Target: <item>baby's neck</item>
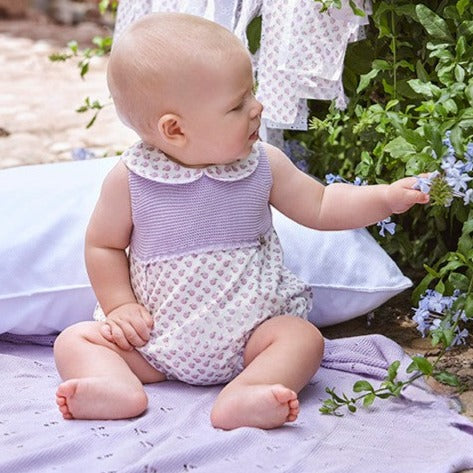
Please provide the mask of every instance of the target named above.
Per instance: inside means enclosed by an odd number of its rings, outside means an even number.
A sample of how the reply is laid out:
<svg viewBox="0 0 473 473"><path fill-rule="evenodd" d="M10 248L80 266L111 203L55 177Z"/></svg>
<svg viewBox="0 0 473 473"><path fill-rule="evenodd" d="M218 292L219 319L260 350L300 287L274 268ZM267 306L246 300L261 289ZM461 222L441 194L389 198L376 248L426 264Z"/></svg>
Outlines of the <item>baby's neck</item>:
<svg viewBox="0 0 473 473"><path fill-rule="evenodd" d="M147 146L151 146L163 153L166 157L166 158L175 163L186 168L197 169L205 168L212 165L212 163L192 164L187 164L183 162L162 148L153 144L147 142L143 140L143 141Z"/></svg>

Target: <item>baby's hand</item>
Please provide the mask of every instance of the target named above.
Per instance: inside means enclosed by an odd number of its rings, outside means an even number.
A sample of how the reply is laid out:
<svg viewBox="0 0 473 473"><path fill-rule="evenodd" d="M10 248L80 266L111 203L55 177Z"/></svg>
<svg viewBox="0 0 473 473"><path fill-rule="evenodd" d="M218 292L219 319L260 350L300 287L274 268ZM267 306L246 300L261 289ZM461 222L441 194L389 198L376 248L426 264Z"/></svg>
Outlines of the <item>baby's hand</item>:
<svg viewBox="0 0 473 473"><path fill-rule="evenodd" d="M397 214L405 212L416 204L425 204L429 202L429 195L413 188L417 181L416 177L408 177L394 182L388 186L386 193L387 202L391 209L392 213Z"/></svg>
<svg viewBox="0 0 473 473"><path fill-rule="evenodd" d="M116 344L120 348L127 351L131 351L136 347L140 347L146 344L149 339L151 330L153 325L152 317L144 307L137 303L128 303L118 307L109 313L106 321L100 330L102 335L109 341Z"/></svg>

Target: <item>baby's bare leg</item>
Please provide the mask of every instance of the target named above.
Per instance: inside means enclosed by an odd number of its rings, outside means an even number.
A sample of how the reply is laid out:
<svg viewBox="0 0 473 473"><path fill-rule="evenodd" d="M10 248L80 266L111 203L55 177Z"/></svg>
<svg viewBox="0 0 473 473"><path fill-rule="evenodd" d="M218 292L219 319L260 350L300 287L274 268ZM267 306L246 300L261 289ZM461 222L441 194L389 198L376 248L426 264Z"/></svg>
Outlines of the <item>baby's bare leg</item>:
<svg viewBox="0 0 473 473"><path fill-rule="evenodd" d="M82 322L66 329L57 338L54 348L55 360L59 373L64 381L57 390L56 401L65 419L115 419L133 417L142 413L147 408L147 397L141 383L164 381L165 376L157 371L146 362L136 350L130 352L121 350L114 344L107 341L100 333L99 328L102 322Z"/></svg>
<svg viewBox="0 0 473 473"><path fill-rule="evenodd" d="M280 316L268 320L259 326L251 336L245 349L244 357L245 369L221 391L212 409L211 418L213 426L224 429L232 429L244 426L250 426L268 429L278 427L287 422L295 421L299 411L297 394L307 383L319 367L323 354L323 338L318 330L309 322L293 316Z"/></svg>

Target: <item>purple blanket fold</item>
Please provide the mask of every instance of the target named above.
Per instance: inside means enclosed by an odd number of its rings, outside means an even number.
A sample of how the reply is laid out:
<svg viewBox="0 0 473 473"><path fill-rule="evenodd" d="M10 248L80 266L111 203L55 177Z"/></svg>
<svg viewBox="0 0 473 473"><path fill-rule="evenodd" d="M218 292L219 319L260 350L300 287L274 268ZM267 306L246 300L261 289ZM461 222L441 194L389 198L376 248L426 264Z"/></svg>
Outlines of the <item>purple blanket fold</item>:
<svg viewBox="0 0 473 473"><path fill-rule="evenodd" d="M302 411L296 422L270 432L246 427L229 432L212 429L209 420L209 412L220 387L195 387L176 382L166 382L145 387L150 399L148 411L142 417L120 421L64 421L56 407L54 394L59 381L48 339L38 340L44 346L21 343L15 337L1 336L0 341L0 371L3 379L0 390L0 472L28 473L57 472L65 473L84 472L175 473L180 472L231 473L250 472L339 473L450 473L473 467L473 423L449 408L447 399L433 394L422 381L409 388L401 399L376 402L371 408L341 417L321 415L318 410L326 396L325 387L336 387L338 392L350 394L353 383L362 377L370 379L374 383L385 376L387 366L398 358L405 368L410 361L397 344L382 336L365 336L328 341L323 365L312 381L300 394Z"/></svg>

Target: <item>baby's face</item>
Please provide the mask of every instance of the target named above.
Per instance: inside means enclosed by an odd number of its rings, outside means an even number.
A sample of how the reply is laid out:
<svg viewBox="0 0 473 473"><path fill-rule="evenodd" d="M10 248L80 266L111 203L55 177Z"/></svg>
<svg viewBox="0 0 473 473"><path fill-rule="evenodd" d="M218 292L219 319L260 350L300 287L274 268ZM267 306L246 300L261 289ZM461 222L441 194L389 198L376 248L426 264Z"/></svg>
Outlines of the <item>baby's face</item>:
<svg viewBox="0 0 473 473"><path fill-rule="evenodd" d="M251 151L252 145L257 141L263 107L256 99L253 94L253 77L250 59L244 50L236 50L229 57L221 61L221 64L198 68L189 79L191 95L185 94L189 98L184 115L184 129L189 140L188 154L180 159L185 164L193 166L205 166L211 164L224 164L233 162L247 157Z"/></svg>

